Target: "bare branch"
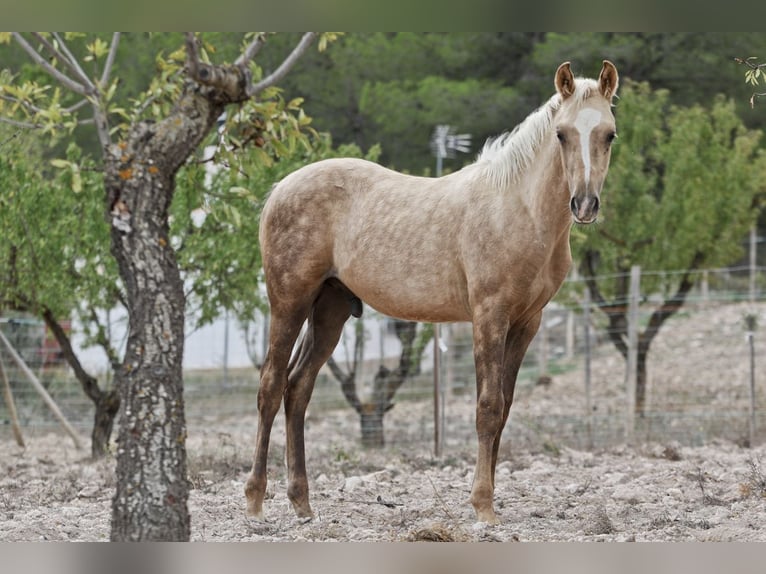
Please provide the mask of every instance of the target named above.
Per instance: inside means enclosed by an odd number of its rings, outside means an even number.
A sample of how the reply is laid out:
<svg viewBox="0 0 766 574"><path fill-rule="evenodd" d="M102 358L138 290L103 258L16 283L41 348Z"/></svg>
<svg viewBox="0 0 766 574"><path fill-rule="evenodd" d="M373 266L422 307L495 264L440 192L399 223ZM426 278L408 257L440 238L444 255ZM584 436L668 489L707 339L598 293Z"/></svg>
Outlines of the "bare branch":
<svg viewBox="0 0 766 574"><path fill-rule="evenodd" d="M113 35L109 53L108 53L100 81L100 85L104 88L108 85L110 73L114 63L121 35L121 32L115 32Z"/></svg>
<svg viewBox="0 0 766 574"><path fill-rule="evenodd" d="M58 34L58 33L53 32L54 37L62 48L64 55L62 61L73 71L75 75L90 91L95 92L95 87L92 81L83 70L75 56L73 55L64 41ZM42 42L46 45L50 45L43 36L36 33L34 33L35 37L39 37ZM56 49L52 45L51 48Z"/></svg>
<svg viewBox="0 0 766 574"><path fill-rule="evenodd" d="M317 32L307 32L302 37L300 41L293 50L276 70L268 76L257 83L248 86L247 95L252 96L277 83L282 80L299 59L308 49L317 36Z"/></svg>
<svg viewBox="0 0 766 574"><path fill-rule="evenodd" d="M754 62L759 58L755 57L742 58L734 57L734 61L739 64L746 65L752 72L766 68L766 62L758 64ZM766 96L766 92L754 92L751 96L749 101L751 108L754 108L755 102L757 98ZM755 85L759 84L757 78L753 83ZM747 78L747 71L746 76Z"/></svg>
<svg viewBox="0 0 766 574"><path fill-rule="evenodd" d="M42 125L32 123L28 122L19 121L4 117L0 117L0 122L8 124L16 127L28 129L39 129L43 127Z"/></svg>
<svg viewBox="0 0 766 574"><path fill-rule="evenodd" d="M335 377L341 385L341 390L349 405L361 414L362 410L362 406L360 401L356 392L355 376L355 371L344 373L332 356L327 361L328 366Z"/></svg>
<svg viewBox="0 0 766 574"><path fill-rule="evenodd" d="M197 39L193 32L185 32L186 58L186 66L188 74L197 81L199 80L199 55L197 47Z"/></svg>
<svg viewBox="0 0 766 574"><path fill-rule="evenodd" d="M100 105L93 105L94 114L93 119L94 120L98 138L104 152L106 152L111 143L111 137L109 133L109 127L107 113Z"/></svg>
<svg viewBox="0 0 766 574"><path fill-rule="evenodd" d="M72 113L76 111L82 107L91 102L87 99L82 99L84 100L81 100L77 103L64 109L64 111L68 113Z"/></svg>
<svg viewBox="0 0 766 574"><path fill-rule="evenodd" d="M89 94L88 89L80 83L74 80L54 67L33 48L19 32L13 32L13 37L22 48L30 57L38 65L66 88L74 92L84 96Z"/></svg>
<svg viewBox="0 0 766 574"><path fill-rule="evenodd" d="M16 138L21 134L21 130L17 130L4 140L0 142L0 148L7 144Z"/></svg>
<svg viewBox="0 0 766 574"><path fill-rule="evenodd" d="M58 50L45 36L38 32L31 32L32 36L40 42L54 58L66 66L77 76L79 76L79 81L84 81L81 73L67 57L67 56Z"/></svg>
<svg viewBox="0 0 766 574"><path fill-rule="evenodd" d="M16 120L9 118L0 116L0 123L4 123L16 127L28 129L43 129L45 125ZM77 120L77 125L88 125L93 124L95 120L92 118ZM53 124L58 128L63 128L64 124Z"/></svg>
<svg viewBox="0 0 766 574"><path fill-rule="evenodd" d="M22 106L29 111L36 114L44 111L43 109L23 100L20 100L11 96L0 95L0 99L14 104L18 104Z"/></svg>
<svg viewBox="0 0 766 574"><path fill-rule="evenodd" d="M265 43L265 34L259 33L251 43L235 61L235 65L240 66L245 66L258 54Z"/></svg>
<svg viewBox="0 0 766 574"><path fill-rule="evenodd" d="M766 68L766 62L759 64L755 64L750 60L757 60L757 57L749 57L744 59L736 57L734 59L737 63L746 65L753 70L762 68Z"/></svg>

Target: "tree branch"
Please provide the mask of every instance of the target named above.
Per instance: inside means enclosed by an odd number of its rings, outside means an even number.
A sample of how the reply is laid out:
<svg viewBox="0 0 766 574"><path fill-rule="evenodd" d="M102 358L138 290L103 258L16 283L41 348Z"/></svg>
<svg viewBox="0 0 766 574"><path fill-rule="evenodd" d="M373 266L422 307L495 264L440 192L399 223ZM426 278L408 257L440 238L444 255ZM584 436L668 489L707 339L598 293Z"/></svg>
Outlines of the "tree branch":
<svg viewBox="0 0 766 574"><path fill-rule="evenodd" d="M581 269L586 285L596 306L607 315L609 322L608 335L617 350L621 353L623 357L627 357L628 349L626 342L627 338L627 310L626 299L627 295L625 291L627 284L624 277L618 285L618 300L611 303L606 301L596 281L595 266L594 259L597 252L587 251L581 264Z"/></svg>
<svg viewBox="0 0 766 574"><path fill-rule="evenodd" d="M46 111L30 103L10 96L0 95L0 99L23 107L32 114L37 114ZM35 124L28 122L22 122L18 120L13 120L10 118L0 117L0 121L21 127L36 129L43 128L42 124ZM72 113L91 102L86 98L73 105L63 109L64 113ZM92 123L92 119L77 120L78 125L82 125Z"/></svg>
<svg viewBox="0 0 766 574"><path fill-rule="evenodd" d="M267 88L272 86L282 80L299 59L308 49L317 36L317 32L308 32L304 34L299 42L290 54L275 71L268 76L257 83L249 85L246 93L250 96L253 96Z"/></svg>
<svg viewBox="0 0 766 574"><path fill-rule="evenodd" d="M0 148L7 144L16 138L21 134L21 130L17 130L14 132L4 140L0 141Z"/></svg>
<svg viewBox="0 0 766 574"><path fill-rule="evenodd" d="M97 330L97 334L95 338L96 343L103 349L106 354L111 366L114 371L116 371L121 367L122 363L119 356L106 335L106 330L99 319L95 309L90 305L88 309L91 321L96 325Z"/></svg>
<svg viewBox="0 0 766 574"><path fill-rule="evenodd" d="M74 92L84 96L90 95L88 89L80 83L75 81L60 71L55 68L32 47L21 34L17 32L13 32L13 37L22 48L30 57L38 65L47 73L68 89Z"/></svg>
<svg viewBox="0 0 766 574"><path fill-rule="evenodd" d="M91 102L87 99L88 98L81 100L75 104L64 109L64 111L68 113L72 113L87 104Z"/></svg>
<svg viewBox="0 0 766 574"><path fill-rule="evenodd" d="M341 386L341 390L349 405L356 410L356 412L361 414L362 410L362 406L360 401L356 392L355 379L355 372L344 373L332 356L328 359L327 364L335 378L337 379Z"/></svg>
<svg viewBox="0 0 766 574"><path fill-rule="evenodd" d="M37 124L32 124L34 123L20 121L0 116L0 122L8 124L16 127L30 129L40 129L44 126Z"/></svg>
<svg viewBox="0 0 766 574"><path fill-rule="evenodd" d="M0 95L0 99L9 102L13 104L17 104L23 107L31 113L36 114L43 112L44 110L30 103L11 96Z"/></svg>
<svg viewBox="0 0 766 574"><path fill-rule="evenodd" d="M96 91L95 85L83 70L75 56L71 52L63 39L54 31L53 36L58 42L64 52L64 56L56 56L72 70L81 83L87 87L89 91L94 92ZM60 54L56 48L49 43L45 37L37 33L32 33L50 50L54 50L55 53Z"/></svg>
<svg viewBox="0 0 766 574"><path fill-rule="evenodd" d="M246 66L260 51L266 41L264 33L258 33L253 41L247 47L235 62L235 66Z"/></svg>
<svg viewBox="0 0 766 574"><path fill-rule="evenodd" d="M120 41L121 33L119 32L114 32L108 55L105 63L100 82L100 84L104 89L108 84L110 75L115 59L118 46Z"/></svg>
<svg viewBox="0 0 766 574"><path fill-rule="evenodd" d="M397 337L400 341L402 348L398 368L389 376L385 389L385 403L387 408L391 408L389 405L393 406L392 401L396 393L414 370L418 370L421 356L414 357L413 348L414 348L417 328L417 323L406 321L396 321L395 326L395 332Z"/></svg>
<svg viewBox="0 0 766 574"><path fill-rule="evenodd" d="M199 61L198 41L193 32L186 32L185 37L186 56L185 63L185 71L189 77L201 85L214 87L226 94L229 100L227 103L244 101L250 97L246 90L251 81L251 75L250 70L243 66L219 66L203 63Z"/></svg>
<svg viewBox="0 0 766 574"><path fill-rule="evenodd" d="M104 152L104 156L105 158L111 143L111 137L109 131L108 119L106 111L99 105L93 102L93 120L95 123L97 135L100 143ZM86 123L84 119L81 123Z"/></svg>
<svg viewBox="0 0 766 574"><path fill-rule="evenodd" d="M185 35L186 57L186 66L188 74L198 82L200 78L199 69L199 56L197 46L197 38L193 32L186 32Z"/></svg>
<svg viewBox="0 0 766 574"><path fill-rule="evenodd" d="M53 334L57 341L64 357L72 369L77 379L80 383L86 395L96 404L100 399L102 392L98 385L97 379L85 371L80 362L72 347L70 339L63 328L49 308L44 307L42 311L42 315L46 324Z"/></svg>
<svg viewBox="0 0 766 574"><path fill-rule="evenodd" d="M683 275L677 291L670 298L665 300L652 314L645 330L641 335L641 344L648 347L666 320L679 311L684 304L687 296L689 292L694 285L694 281L691 278L692 273L698 269L704 261L705 255L701 252L697 252L694 257L689 267Z"/></svg>

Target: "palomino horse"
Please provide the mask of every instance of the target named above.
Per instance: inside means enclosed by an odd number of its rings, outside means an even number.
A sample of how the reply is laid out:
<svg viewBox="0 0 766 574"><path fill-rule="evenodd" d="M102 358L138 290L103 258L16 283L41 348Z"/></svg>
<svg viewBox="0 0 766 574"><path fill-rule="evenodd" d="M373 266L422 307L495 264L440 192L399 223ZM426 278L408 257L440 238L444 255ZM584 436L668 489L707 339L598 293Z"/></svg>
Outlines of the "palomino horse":
<svg viewBox="0 0 766 574"><path fill-rule="evenodd" d="M561 286L571 264L569 233L572 222L591 223L597 218L600 194L610 161L610 145L616 134L611 102L618 85L618 74L612 62L604 61L598 80L575 78L567 61L555 73L556 93L512 132L486 143L476 162L441 178L407 176L360 159L329 159L306 166L289 175L273 189L262 211L260 242L271 313L269 349L262 368L258 401L259 416L253 468L245 487L248 514L262 520L267 478L267 457L272 423L284 397L286 424L287 495L299 517L311 517L304 449L304 418L317 373L334 350L347 317L361 313L360 299L384 314L408 320L428 322L472 321L477 387L476 422L478 453L470 499L479 521L498 522L493 506L494 476L501 434L509 413L520 363L540 324L542 309ZM294 356L292 349L306 320L308 326Z"/></svg>

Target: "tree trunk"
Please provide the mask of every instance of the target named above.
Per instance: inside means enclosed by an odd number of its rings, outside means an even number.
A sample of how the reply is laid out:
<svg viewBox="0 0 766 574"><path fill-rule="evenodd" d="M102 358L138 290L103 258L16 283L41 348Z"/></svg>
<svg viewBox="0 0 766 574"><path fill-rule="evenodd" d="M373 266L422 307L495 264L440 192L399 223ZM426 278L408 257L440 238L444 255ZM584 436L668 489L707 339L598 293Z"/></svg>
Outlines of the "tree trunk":
<svg viewBox="0 0 766 574"><path fill-rule="evenodd" d="M42 314L44 321L56 339L64 357L72 369L83 390L95 406L94 424L91 435L91 455L94 460L107 455L115 417L119 409L119 397L115 389L105 392L99 388L97 379L85 371L72 347L70 337L49 308L44 308Z"/></svg>
<svg viewBox="0 0 766 574"><path fill-rule="evenodd" d="M678 312L684 304L687 296L694 284L692 274L704 263L704 253L697 252L682 277L675 293L665 300L654 310L644 331L639 333L637 353L635 411L640 417L645 414L648 354L652 343L665 321ZM608 335L611 341L627 361L627 319L625 302L628 298L627 279L627 272L622 272L616 279L616 300L608 303L598 287L595 261L598 257L597 253L588 251L582 263L581 269L592 298L609 319Z"/></svg>
<svg viewBox="0 0 766 574"><path fill-rule="evenodd" d="M173 197L175 173L208 132L223 109L223 104L213 104L193 83L187 83L180 103L172 114L160 123L141 122L135 125L125 140L109 151L105 174L109 213L112 221L112 249L125 285L130 321L125 361L115 376L121 404L117 456L117 487L113 500L111 540L116 541L185 541L189 539L190 527L185 441L186 437L182 372L185 298L183 284L169 237L168 210Z"/></svg>
<svg viewBox="0 0 766 574"><path fill-rule="evenodd" d="M348 403L356 410L360 417L362 447L368 448L381 448L385 446L383 422L385 414L394 407L393 398L398 390L411 374L419 371L424 344L416 348L417 323L397 320L394 325L396 334L402 345L399 363L396 369L390 370L381 364L374 378L371 402L363 403L359 400L356 390L356 366L361 363L363 346L363 333L356 332L354 363L353 367L349 373L344 373L331 356L327 363L336 379L340 382L342 391Z"/></svg>
<svg viewBox="0 0 766 574"><path fill-rule="evenodd" d="M385 442L383 427L384 411L374 404L364 404L360 413L361 435L361 443L364 448L384 448Z"/></svg>
<svg viewBox="0 0 766 574"><path fill-rule="evenodd" d="M637 356L636 375L635 404L635 413L642 417L644 416L645 412L646 391L647 379L647 366L648 346L645 348L639 345Z"/></svg>
<svg viewBox="0 0 766 574"><path fill-rule="evenodd" d="M99 400L95 402L95 407L94 422L91 437L91 455L94 460L105 456L108 452L108 446L112 434L115 417L119 411L120 398L116 389L113 389L107 392L102 392Z"/></svg>

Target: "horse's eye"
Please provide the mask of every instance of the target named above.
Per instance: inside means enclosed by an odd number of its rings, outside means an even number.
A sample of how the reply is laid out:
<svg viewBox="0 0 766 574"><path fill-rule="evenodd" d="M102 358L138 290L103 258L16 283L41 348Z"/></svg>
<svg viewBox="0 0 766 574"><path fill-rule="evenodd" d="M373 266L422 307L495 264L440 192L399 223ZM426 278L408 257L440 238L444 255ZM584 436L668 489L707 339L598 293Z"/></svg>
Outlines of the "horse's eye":
<svg viewBox="0 0 766 574"><path fill-rule="evenodd" d="M566 140L565 136L561 131L557 131L556 135L559 142L564 143Z"/></svg>

